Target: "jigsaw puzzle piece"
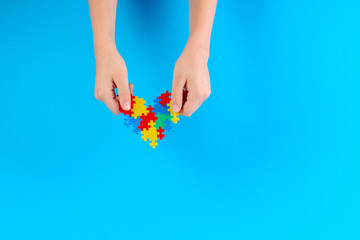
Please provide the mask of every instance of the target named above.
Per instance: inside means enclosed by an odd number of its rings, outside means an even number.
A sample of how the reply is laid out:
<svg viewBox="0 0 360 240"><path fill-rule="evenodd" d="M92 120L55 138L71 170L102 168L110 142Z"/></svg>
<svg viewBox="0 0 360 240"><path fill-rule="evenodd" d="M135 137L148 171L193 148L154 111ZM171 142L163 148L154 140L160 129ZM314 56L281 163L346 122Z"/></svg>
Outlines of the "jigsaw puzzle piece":
<svg viewBox="0 0 360 240"><path fill-rule="evenodd" d="M175 123L175 124L180 120L178 116L179 116L179 113L176 113L172 111L172 107L170 102L169 104L168 102L169 112L171 116L171 121Z"/></svg>
<svg viewBox="0 0 360 240"><path fill-rule="evenodd" d="M156 128L155 127L155 123L154 121L150 121L148 129L145 129L141 130L141 134L142 134L141 138L145 141L149 141L148 140L151 142L150 145L151 146L154 148L157 146L158 132Z"/></svg>
<svg viewBox="0 0 360 240"><path fill-rule="evenodd" d="M133 113L132 111L135 101L135 96L131 95L131 97L130 110L126 110L122 109L121 105L119 103L119 109L120 113L124 114L124 116L126 115L130 117L133 117Z"/></svg>
<svg viewBox="0 0 360 240"><path fill-rule="evenodd" d="M157 130L158 134L158 138L161 140L165 137L164 130L162 127L159 127Z"/></svg>
<svg viewBox="0 0 360 240"><path fill-rule="evenodd" d="M136 119L132 117L130 117L126 115L124 115L124 122L127 127L131 127L133 128L133 132L135 132L137 134L141 132L139 128L141 119L140 118Z"/></svg>
<svg viewBox="0 0 360 240"><path fill-rule="evenodd" d="M155 127L158 129L160 127L162 127L164 130L165 125L166 127L165 121L170 120L171 120L171 115L167 114L156 113L156 118L157 118Z"/></svg>
<svg viewBox="0 0 360 240"><path fill-rule="evenodd" d="M147 113L145 116L144 114L140 117L141 121L140 122L139 129L141 130L145 129L148 130L150 121L154 121L152 122L156 123L157 119L153 110L155 109L150 105L147 109Z"/></svg>
<svg viewBox="0 0 360 240"><path fill-rule="evenodd" d="M168 105L166 104L170 103L171 97L170 99L171 95L171 92L170 94L167 90L165 93L161 94L158 98L160 99L159 103L163 106Z"/></svg>
<svg viewBox="0 0 360 240"><path fill-rule="evenodd" d="M136 119L144 115L146 116L148 113L148 111L146 105L146 101L143 99L136 96L135 95L133 106L131 110L132 114L132 116Z"/></svg>
<svg viewBox="0 0 360 240"><path fill-rule="evenodd" d="M164 130L168 132L170 131L172 127L171 128L172 123L171 125L172 122L170 120L166 120L164 123L165 125Z"/></svg>

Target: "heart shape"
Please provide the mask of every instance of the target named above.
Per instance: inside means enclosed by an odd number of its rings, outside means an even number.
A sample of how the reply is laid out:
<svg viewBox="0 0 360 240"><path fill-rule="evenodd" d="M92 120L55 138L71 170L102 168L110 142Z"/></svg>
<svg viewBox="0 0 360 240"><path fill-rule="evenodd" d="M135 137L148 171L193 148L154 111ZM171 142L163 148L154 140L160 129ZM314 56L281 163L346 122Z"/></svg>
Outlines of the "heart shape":
<svg viewBox="0 0 360 240"><path fill-rule="evenodd" d="M170 131L171 127L179 121L179 114L172 111L172 108L170 103L171 99L171 94L167 91L163 93L158 97L154 99L153 108L150 104L147 108L145 100L136 96L131 95L131 109L127 111L120 107L120 112L124 115L125 125L128 127L132 127L134 132L137 134L141 133L141 138L145 141L150 140L150 145L154 148L158 145L157 140L162 140L165 136L165 131Z"/></svg>

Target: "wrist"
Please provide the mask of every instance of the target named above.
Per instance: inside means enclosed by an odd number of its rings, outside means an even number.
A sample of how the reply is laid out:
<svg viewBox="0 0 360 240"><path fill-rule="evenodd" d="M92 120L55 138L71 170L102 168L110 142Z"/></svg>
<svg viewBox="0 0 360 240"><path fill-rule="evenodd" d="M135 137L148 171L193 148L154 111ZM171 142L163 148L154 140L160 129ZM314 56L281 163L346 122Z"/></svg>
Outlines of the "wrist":
<svg viewBox="0 0 360 240"><path fill-rule="evenodd" d="M97 60L108 56L112 54L117 51L116 45L114 41L110 39L102 39L100 40L94 41L94 45L95 59Z"/></svg>
<svg viewBox="0 0 360 240"><path fill-rule="evenodd" d="M209 44L207 41L197 37L194 37L190 36L187 42L186 47L188 49L193 53L195 58L204 60L206 62L208 61L209 55Z"/></svg>

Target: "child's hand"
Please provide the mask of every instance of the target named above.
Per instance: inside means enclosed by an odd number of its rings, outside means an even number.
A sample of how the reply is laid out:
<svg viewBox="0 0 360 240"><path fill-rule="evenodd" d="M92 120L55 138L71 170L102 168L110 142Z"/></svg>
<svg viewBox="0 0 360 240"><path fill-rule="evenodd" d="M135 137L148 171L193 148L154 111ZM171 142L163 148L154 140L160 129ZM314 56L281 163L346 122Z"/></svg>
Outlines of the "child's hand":
<svg viewBox="0 0 360 240"><path fill-rule="evenodd" d="M130 100L131 102L130 92L132 93L133 84L128 84L128 75L126 66L125 62L116 49L108 47L111 49L101 50L96 56L96 75L95 94L95 98L105 103L107 107L111 110L113 114L118 115L120 114L119 107L119 99L122 108L126 110L130 110ZM118 95L117 97L115 91L116 87L118 91Z"/></svg>
<svg viewBox="0 0 360 240"><path fill-rule="evenodd" d="M187 44L183 52L175 65L173 80L172 97L172 110L186 116L191 116L210 95L210 79L207 64L209 53L210 41L212 26L216 8L217 0L189 0L189 36Z"/></svg>
<svg viewBox="0 0 360 240"><path fill-rule="evenodd" d="M172 110L186 116L191 116L210 95L210 81L207 63L209 55L209 51L211 31L216 8L217 0L189 0L189 40L182 54L175 65L172 94ZM117 0L101 1L103 0L89 0L90 15L92 23L94 39L94 45L96 61L96 74L95 97L99 100L103 101L107 106L115 115L119 115L119 99L121 107L125 110L130 110L130 92L132 92L132 84L128 85L127 69L124 60L117 51L115 45L115 24ZM119 98L116 96L115 89L118 89Z"/></svg>
<svg viewBox="0 0 360 240"><path fill-rule="evenodd" d="M173 76L172 99L172 110L188 117L192 115L209 96L211 92L209 72L207 64L208 58L208 51L194 44L189 41L186 46L183 52L177 61L175 65Z"/></svg>

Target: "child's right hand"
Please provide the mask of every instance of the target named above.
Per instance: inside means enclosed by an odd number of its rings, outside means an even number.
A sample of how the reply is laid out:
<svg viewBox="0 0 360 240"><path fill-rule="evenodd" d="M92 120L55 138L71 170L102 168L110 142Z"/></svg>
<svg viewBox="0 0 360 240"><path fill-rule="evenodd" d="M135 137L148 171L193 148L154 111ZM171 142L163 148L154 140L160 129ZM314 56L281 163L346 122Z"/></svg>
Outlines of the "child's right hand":
<svg viewBox="0 0 360 240"><path fill-rule="evenodd" d="M105 103L106 106L111 110L113 114L118 115L120 114L119 107L119 102L120 100L121 107L125 110L130 110L130 104L131 98L130 94L133 90L133 85L128 83L128 75L126 65L124 60L118 52L115 47L110 47L107 49L103 49L102 48L100 52L96 52L96 73L95 94L95 98ZM115 92L115 91L116 87L118 91L118 97Z"/></svg>

